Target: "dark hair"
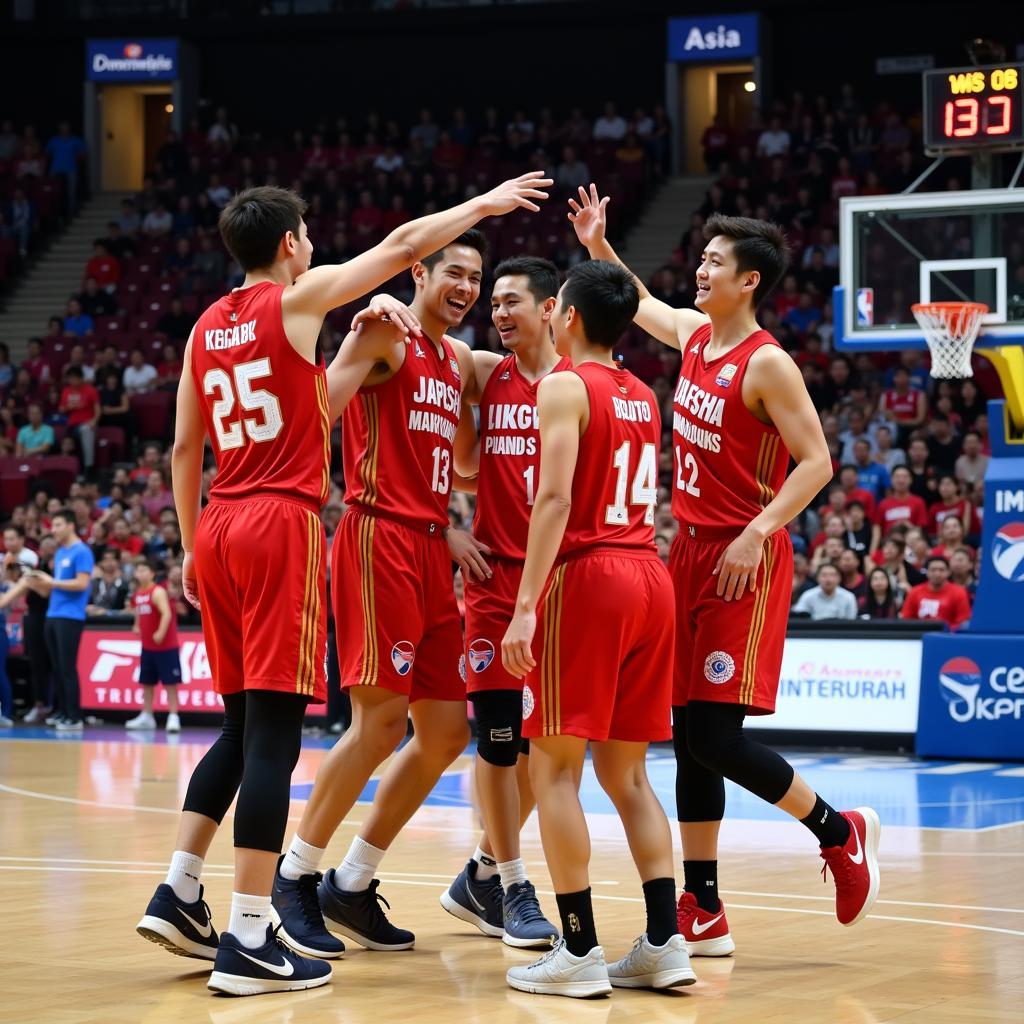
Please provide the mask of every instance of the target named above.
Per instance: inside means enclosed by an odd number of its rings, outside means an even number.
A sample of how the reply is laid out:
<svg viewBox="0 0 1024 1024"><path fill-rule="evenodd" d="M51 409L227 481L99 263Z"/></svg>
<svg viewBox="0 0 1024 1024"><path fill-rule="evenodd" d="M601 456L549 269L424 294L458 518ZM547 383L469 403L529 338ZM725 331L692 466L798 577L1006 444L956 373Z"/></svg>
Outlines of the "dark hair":
<svg viewBox="0 0 1024 1024"><path fill-rule="evenodd" d="M71 525L76 525L76 520L73 512L68 506L63 506L51 515L51 522L57 518L61 518Z"/></svg>
<svg viewBox="0 0 1024 1024"><path fill-rule="evenodd" d="M84 379L82 367L76 364L71 364L66 367L65 371L65 376L70 377L76 376L79 378Z"/></svg>
<svg viewBox="0 0 1024 1024"><path fill-rule="evenodd" d="M25 531L24 528L13 522L6 522L2 528L3 532L10 530L15 531L18 536L24 539L25 535Z"/></svg>
<svg viewBox="0 0 1024 1024"><path fill-rule="evenodd" d="M562 290L561 311L565 312L571 305L579 312L587 341L611 349L619 340L635 316L639 305L639 293L633 276L621 265L602 260L591 260L574 266L569 272Z"/></svg>
<svg viewBox="0 0 1024 1024"><path fill-rule="evenodd" d="M705 240L709 241L715 237L722 236L732 240L739 274L755 269L760 275L760 281L753 295L753 306L759 305L779 282L787 270L790 260L790 249L784 232L778 225L768 221L714 214L707 221L703 230Z"/></svg>
<svg viewBox="0 0 1024 1024"><path fill-rule="evenodd" d="M559 279L557 267L550 260L529 256L518 256L503 260L494 270L495 281L504 276L523 276L527 279L529 291L538 303L557 295L559 288Z"/></svg>
<svg viewBox="0 0 1024 1024"><path fill-rule="evenodd" d="M948 571L949 567L949 563L948 559L940 555L932 555L927 560L926 565L926 569L930 567L933 563L938 562L942 563Z"/></svg>
<svg viewBox="0 0 1024 1024"><path fill-rule="evenodd" d="M846 511L852 511L855 507L866 513L865 507L863 503L855 500L850 502L846 507Z"/></svg>
<svg viewBox="0 0 1024 1024"><path fill-rule="evenodd" d="M307 207L306 203L295 191L271 186L259 186L236 193L219 214L218 225L221 236L228 250L245 272L272 266L281 241L288 230L298 235L301 219Z"/></svg>
<svg viewBox="0 0 1024 1024"><path fill-rule="evenodd" d="M912 479L913 474L909 467L904 464L899 464L894 466L892 471L891 476L894 476L896 472L902 470L909 474Z"/></svg>
<svg viewBox="0 0 1024 1024"><path fill-rule="evenodd" d="M466 246L475 250L481 255L481 260L486 259L488 252L488 245L486 237L478 229L470 228L438 250L419 261L430 271L440 262L447 247L454 245Z"/></svg>
<svg viewBox="0 0 1024 1024"><path fill-rule="evenodd" d="M851 463L845 463L840 466L839 471L840 476L845 470L851 470L855 473L860 472L857 466Z"/></svg>
<svg viewBox="0 0 1024 1024"><path fill-rule="evenodd" d="M819 575L825 569L830 568L836 571L841 577L842 575L837 565L830 561L824 561L818 566L817 575Z"/></svg>

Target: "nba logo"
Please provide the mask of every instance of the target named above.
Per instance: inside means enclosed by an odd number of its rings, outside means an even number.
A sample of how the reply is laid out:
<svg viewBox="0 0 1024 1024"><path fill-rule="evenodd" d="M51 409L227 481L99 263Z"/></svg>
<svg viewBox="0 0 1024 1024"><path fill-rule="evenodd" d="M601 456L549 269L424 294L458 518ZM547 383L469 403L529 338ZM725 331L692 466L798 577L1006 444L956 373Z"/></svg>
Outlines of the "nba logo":
<svg viewBox="0 0 1024 1024"><path fill-rule="evenodd" d="M474 639L468 648L469 664L474 673L480 674L487 669L493 660L495 653L494 645L488 640L484 639Z"/></svg>
<svg viewBox="0 0 1024 1024"><path fill-rule="evenodd" d="M874 321L874 303L873 288L860 288L857 290L856 301L857 327L869 327L873 325Z"/></svg>
<svg viewBox="0 0 1024 1024"><path fill-rule="evenodd" d="M992 548L992 561L996 570L1003 578L1012 582L1024 582L1024 523L1006 523L997 530Z"/></svg>
<svg viewBox="0 0 1024 1024"><path fill-rule="evenodd" d="M735 364L727 363L720 371L717 375L715 381L716 385L722 388L728 388L738 368Z"/></svg>
<svg viewBox="0 0 1024 1024"><path fill-rule="evenodd" d="M941 666L939 674L942 695L948 706L950 715L956 721L962 723L970 721L975 715L975 702L981 687L982 677L980 668L973 660L960 656L950 659Z"/></svg>
<svg viewBox="0 0 1024 1024"><path fill-rule="evenodd" d="M415 649L410 641L399 641L393 647L391 653L391 658L393 666L399 676L405 676L411 671L415 657Z"/></svg>

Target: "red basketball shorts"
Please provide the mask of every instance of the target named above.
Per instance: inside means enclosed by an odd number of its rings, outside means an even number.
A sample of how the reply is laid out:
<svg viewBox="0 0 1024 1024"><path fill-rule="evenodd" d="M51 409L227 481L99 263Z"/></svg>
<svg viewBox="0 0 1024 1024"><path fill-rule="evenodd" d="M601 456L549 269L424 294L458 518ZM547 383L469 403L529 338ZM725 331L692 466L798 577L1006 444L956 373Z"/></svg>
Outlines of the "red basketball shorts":
<svg viewBox="0 0 1024 1024"><path fill-rule="evenodd" d="M410 700L466 700L466 685L460 674L463 632L454 591L452 562L445 538L349 508L339 524L332 550L332 594L342 687L377 686L408 696Z"/></svg>
<svg viewBox="0 0 1024 1024"><path fill-rule="evenodd" d="M493 575L489 580L480 581L474 578L465 580L465 660L468 693L499 689L522 690L525 681L509 674L504 667L501 655L501 644L513 614L523 568L523 562L506 559L489 560Z"/></svg>
<svg viewBox="0 0 1024 1024"><path fill-rule="evenodd" d="M775 709L790 603L793 572L793 551L788 531L779 530L765 541L754 592L748 588L728 602L715 593L719 577L712 575L721 555L738 533L727 538L707 539L689 536L684 525L673 544L669 565L676 601L677 621L672 705L684 705L691 700L712 701L747 705L751 714L771 714Z"/></svg>
<svg viewBox="0 0 1024 1024"><path fill-rule="evenodd" d="M215 688L221 695L256 689L296 693L319 703L326 701L326 572L324 532L317 513L304 504L277 497L262 496L236 501L213 500L203 511L196 531L194 554L202 612L204 637Z"/></svg>
<svg viewBox="0 0 1024 1024"><path fill-rule="evenodd" d="M670 716L674 606L670 577L655 553L642 550L603 547L589 550L556 564L539 611L533 652L537 665L528 677L524 695L524 737L571 735L595 741L614 740L640 742L667 740L671 735Z"/></svg>

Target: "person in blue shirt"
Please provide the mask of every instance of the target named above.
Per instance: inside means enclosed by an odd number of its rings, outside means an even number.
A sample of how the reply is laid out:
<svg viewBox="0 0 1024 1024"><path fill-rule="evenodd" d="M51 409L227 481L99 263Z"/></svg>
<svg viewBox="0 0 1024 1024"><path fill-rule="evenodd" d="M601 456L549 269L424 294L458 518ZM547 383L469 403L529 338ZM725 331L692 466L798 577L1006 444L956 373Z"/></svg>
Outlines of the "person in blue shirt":
<svg viewBox="0 0 1024 1024"><path fill-rule="evenodd" d="M55 434L52 427L44 422L42 406L38 402L33 402L28 405L28 422L20 428L16 436L16 456L20 457L48 455L55 443Z"/></svg>
<svg viewBox="0 0 1024 1024"><path fill-rule="evenodd" d="M66 190L67 212L73 216L77 207L77 186L79 166L84 157L86 147L83 140L72 133L68 122L63 122L59 125L57 133L50 138L44 148L49 160L49 174L56 176L61 176L65 179Z"/></svg>
<svg viewBox="0 0 1024 1024"><path fill-rule="evenodd" d="M870 442L865 439L857 439L853 445L854 465L857 470L858 486L872 494L877 502L883 499L891 484L889 471L884 465L871 459L872 451Z"/></svg>
<svg viewBox="0 0 1024 1024"><path fill-rule="evenodd" d="M71 298L68 303L67 314L63 321L63 330L66 335L72 335L79 337L92 333L95 325L92 317L83 312L81 305L77 298Z"/></svg>
<svg viewBox="0 0 1024 1024"><path fill-rule="evenodd" d="M51 531L58 544L54 557L54 570L52 576L36 569L28 573L30 589L50 596L45 628L46 642L54 672L60 712L46 723L53 724L59 732L79 732L83 727L77 666L78 650L84 626L94 564L93 552L78 537L73 513L67 509L60 509L51 516Z"/></svg>

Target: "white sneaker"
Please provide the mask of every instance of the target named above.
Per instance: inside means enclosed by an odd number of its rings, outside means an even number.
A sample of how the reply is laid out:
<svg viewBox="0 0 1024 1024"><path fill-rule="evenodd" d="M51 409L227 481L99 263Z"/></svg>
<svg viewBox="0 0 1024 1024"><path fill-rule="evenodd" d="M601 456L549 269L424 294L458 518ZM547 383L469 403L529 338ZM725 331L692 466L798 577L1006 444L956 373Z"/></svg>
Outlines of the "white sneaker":
<svg viewBox="0 0 1024 1024"><path fill-rule="evenodd" d="M663 989L694 984L697 979L690 965L685 939L679 934L674 935L662 946L652 946L645 933L636 940L629 954L606 967L610 982L614 987Z"/></svg>
<svg viewBox="0 0 1024 1024"><path fill-rule="evenodd" d="M181 727L179 716L177 713L169 713L166 721L165 728L166 732L171 733L180 733Z"/></svg>
<svg viewBox="0 0 1024 1024"><path fill-rule="evenodd" d="M44 722L51 714L50 709L43 707L35 706L24 716L22 721L26 724L36 724Z"/></svg>
<svg viewBox="0 0 1024 1024"><path fill-rule="evenodd" d="M596 945L584 957L578 957L569 952L564 940L560 940L552 950L537 961L527 966L510 968L505 976L510 987L528 993L557 995L579 998L586 998L610 994L612 990L602 947Z"/></svg>
<svg viewBox="0 0 1024 1024"><path fill-rule="evenodd" d="M129 730L149 730L157 728L155 718L152 714L143 711L133 718L128 720L125 724L125 728Z"/></svg>
<svg viewBox="0 0 1024 1024"><path fill-rule="evenodd" d="M4 728L13 727L14 723L13 719L3 715L0 715L0 728Z"/></svg>
<svg viewBox="0 0 1024 1024"><path fill-rule="evenodd" d="M65 718L56 724L55 728L57 732L82 732L84 728L84 723L82 719L71 719Z"/></svg>
<svg viewBox="0 0 1024 1024"><path fill-rule="evenodd" d="M64 719L64 715L59 712L53 712L44 719L45 725L53 727L55 726Z"/></svg>

